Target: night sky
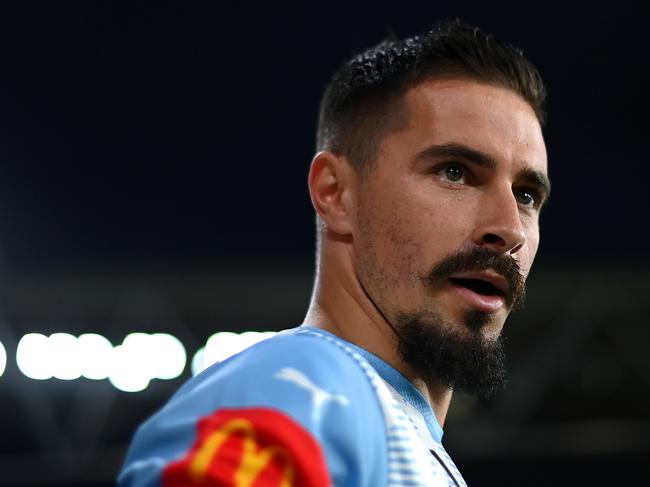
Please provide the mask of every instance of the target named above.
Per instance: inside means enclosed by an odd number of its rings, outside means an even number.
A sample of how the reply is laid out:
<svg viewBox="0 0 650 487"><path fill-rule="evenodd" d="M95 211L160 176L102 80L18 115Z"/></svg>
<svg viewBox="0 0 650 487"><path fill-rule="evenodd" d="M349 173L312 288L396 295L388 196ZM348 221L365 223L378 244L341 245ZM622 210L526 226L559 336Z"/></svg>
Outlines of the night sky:
<svg viewBox="0 0 650 487"><path fill-rule="evenodd" d="M554 265L646 264L649 239L646 214L648 174L646 151L642 148L647 131L648 31L644 17L621 2L566 2L549 6L517 2L497 4L477 2L391 2L263 3L204 3L16 2L0 6L0 250L5 272L150 267L217 267L223 262L263 266L278 261L311 262L313 250L313 215L306 188L306 175L313 151L316 114L321 91L334 69L350 55L381 40L391 32L404 36L426 29L433 21L457 16L515 44L538 66L549 87L547 141L554 195L542 218L542 243L539 260Z"/></svg>

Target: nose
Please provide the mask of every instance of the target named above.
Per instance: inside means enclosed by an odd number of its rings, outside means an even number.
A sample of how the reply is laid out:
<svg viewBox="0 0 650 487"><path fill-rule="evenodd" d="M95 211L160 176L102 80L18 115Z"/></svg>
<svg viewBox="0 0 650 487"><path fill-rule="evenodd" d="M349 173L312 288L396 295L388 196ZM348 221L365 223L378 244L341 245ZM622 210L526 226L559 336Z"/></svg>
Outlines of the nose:
<svg viewBox="0 0 650 487"><path fill-rule="evenodd" d="M504 189L491 195L486 194L481 204L476 225L472 235L472 239L476 245L493 250L500 253L507 253L513 255L523 247L526 241L526 236L522 222L519 207L511 188Z"/></svg>

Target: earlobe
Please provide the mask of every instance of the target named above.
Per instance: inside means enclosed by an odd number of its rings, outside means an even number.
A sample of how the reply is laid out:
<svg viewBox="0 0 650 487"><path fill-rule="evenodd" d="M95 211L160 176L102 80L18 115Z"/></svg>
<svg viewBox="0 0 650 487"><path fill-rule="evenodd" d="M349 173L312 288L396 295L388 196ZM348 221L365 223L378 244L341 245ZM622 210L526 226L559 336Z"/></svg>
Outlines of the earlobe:
<svg viewBox="0 0 650 487"><path fill-rule="evenodd" d="M353 226L350 221L354 214L353 208L354 204L354 171L346 159L330 152L318 152L312 161L308 181L309 190L312 203L315 210L330 231L343 235L351 234Z"/></svg>

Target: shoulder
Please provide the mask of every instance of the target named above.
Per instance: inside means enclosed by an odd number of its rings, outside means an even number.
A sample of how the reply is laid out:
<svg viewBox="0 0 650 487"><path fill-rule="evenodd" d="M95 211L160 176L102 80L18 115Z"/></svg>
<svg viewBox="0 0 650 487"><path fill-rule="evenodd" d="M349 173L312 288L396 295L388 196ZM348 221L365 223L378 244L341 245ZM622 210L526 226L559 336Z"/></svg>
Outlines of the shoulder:
<svg viewBox="0 0 650 487"><path fill-rule="evenodd" d="M296 451L314 449L320 452L328 475L335 479L357 478L357 483L339 483L335 485L362 485L359 477L372 475L364 472L364 463L376 469L377 458L385 447L384 422L376 395L364 370L342 342L326 334L299 329L264 341L220 364L213 366L184 385L162 410L145 423L137 433L126 460L121 480L148 471L151 479L161 479L161 470L168 469L170 462L188 460L188 453L197 448L206 431L227 431L226 425L247 424L267 438L270 446L277 445ZM148 485L142 482L127 485ZM244 422L234 423L238 418Z"/></svg>
<svg viewBox="0 0 650 487"><path fill-rule="evenodd" d="M218 407L265 405L277 407L300 417L310 417L313 412L310 405L315 393L345 394L361 394L356 402L367 400L374 396L367 377L361 367L339 343L322 334L298 331L279 335L264 341L221 363L211 367L184 385L168 404L170 408L190 408L198 413Z"/></svg>

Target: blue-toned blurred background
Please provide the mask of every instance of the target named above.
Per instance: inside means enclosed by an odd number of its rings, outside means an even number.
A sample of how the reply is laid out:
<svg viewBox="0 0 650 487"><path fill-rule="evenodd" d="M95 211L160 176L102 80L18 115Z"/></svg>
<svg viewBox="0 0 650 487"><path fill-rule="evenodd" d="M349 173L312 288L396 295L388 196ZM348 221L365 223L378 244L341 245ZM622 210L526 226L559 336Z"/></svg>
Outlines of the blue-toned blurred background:
<svg viewBox="0 0 650 487"><path fill-rule="evenodd" d="M458 16L521 47L540 70L549 87L547 141L554 196L542 218L542 245L530 280L527 307L507 321L506 334L512 376L509 388L487 403L460 395L454 399L444 435L447 447L471 486L570 485L642 485L647 482L650 453L650 238L648 218L648 29L644 14L630 2L387 2L203 2L13 2L0 5L0 369L0 485L111 485L136 426L162 404L196 368L262 336L222 334L226 332L275 331L301 323L311 290L314 246L313 217L306 187L320 93L332 72L345 58L393 33L404 36L427 28L436 20Z"/></svg>

